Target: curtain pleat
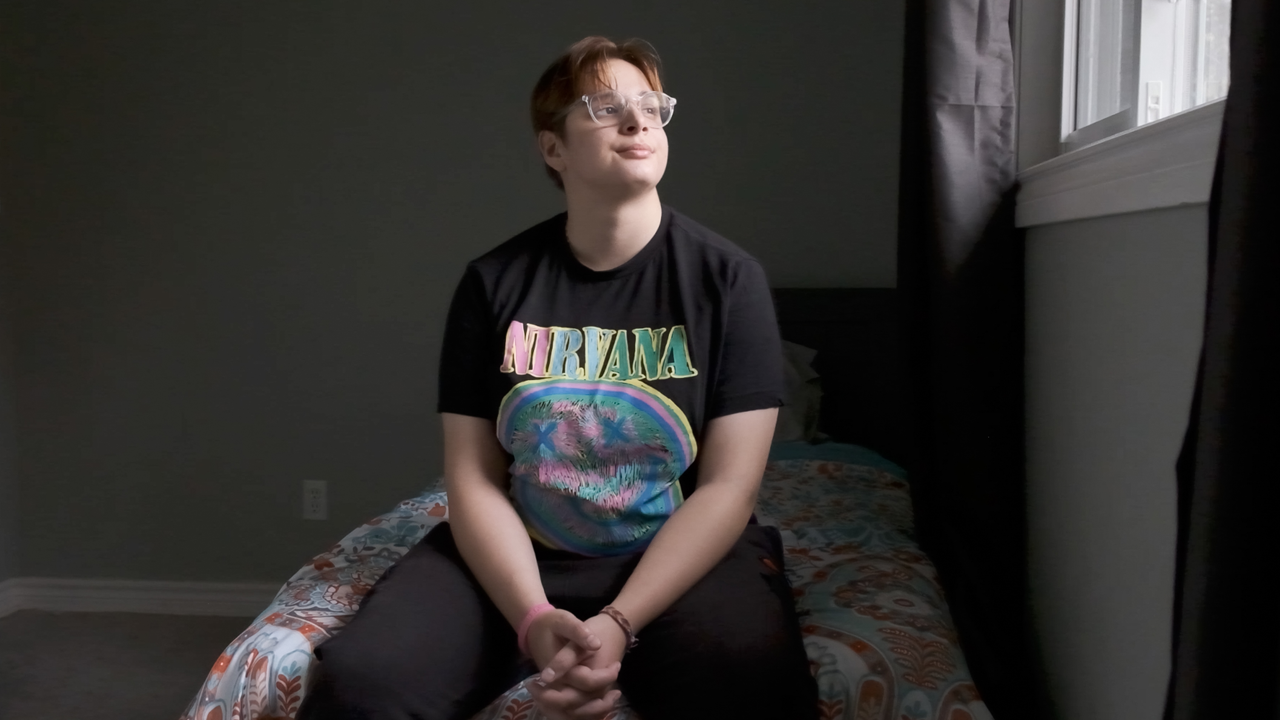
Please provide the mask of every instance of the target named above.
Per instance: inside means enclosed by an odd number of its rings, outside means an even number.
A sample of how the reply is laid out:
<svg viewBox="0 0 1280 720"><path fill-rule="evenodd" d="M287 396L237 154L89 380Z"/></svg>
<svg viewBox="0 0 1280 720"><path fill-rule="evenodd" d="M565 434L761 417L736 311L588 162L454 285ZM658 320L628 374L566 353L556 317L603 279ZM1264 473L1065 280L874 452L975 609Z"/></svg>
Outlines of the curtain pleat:
<svg viewBox="0 0 1280 720"><path fill-rule="evenodd" d="M1276 0L1232 0L1230 82L1209 211L1209 277L1205 333L1192 410L1177 467L1179 520L1173 638L1173 664L1165 713L1167 720L1204 720L1220 718L1280 718L1280 605L1273 589L1275 569L1280 566L1280 538L1275 529L1280 503L1280 474L1272 464L1280 434L1280 237L1275 210L1280 178L1280 9Z"/></svg>
<svg viewBox="0 0 1280 720"><path fill-rule="evenodd" d="M963 650L980 692L996 719L1047 717L1047 695L1035 645L1028 602L1023 414L1023 245L1013 221L1015 184L1014 77L1008 0L908 0L898 252L898 284L914 378L915 447L908 460L922 543L938 567Z"/></svg>

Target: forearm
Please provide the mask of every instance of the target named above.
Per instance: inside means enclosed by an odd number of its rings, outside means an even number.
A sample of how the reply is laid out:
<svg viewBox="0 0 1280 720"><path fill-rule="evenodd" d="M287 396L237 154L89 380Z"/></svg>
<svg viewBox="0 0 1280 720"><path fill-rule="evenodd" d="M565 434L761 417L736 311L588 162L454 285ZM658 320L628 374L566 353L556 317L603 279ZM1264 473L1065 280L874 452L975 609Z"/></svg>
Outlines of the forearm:
<svg viewBox="0 0 1280 720"><path fill-rule="evenodd" d="M702 444L701 465L698 487L658 532L620 593L612 604L627 618L636 632L666 610L722 559L741 535L752 513L766 462L777 413L776 409L761 409L718 417L709 422Z"/></svg>
<svg viewBox="0 0 1280 720"><path fill-rule="evenodd" d="M666 610L725 556L744 530L754 507L756 485L745 483L721 483L701 487L678 509L659 531L612 605L626 616L636 632Z"/></svg>
<svg viewBox="0 0 1280 720"><path fill-rule="evenodd" d="M449 500L450 523L460 554L486 593L513 627L517 627L530 607L547 601L530 538L507 495L507 459L496 439L492 422L475 417L442 413L445 445L445 482Z"/></svg>
<svg viewBox="0 0 1280 720"><path fill-rule="evenodd" d="M461 555L489 597L513 627L517 627L530 607L547 601L530 538L522 522L508 498L498 488L476 482L464 485L466 490L450 492L450 523Z"/></svg>

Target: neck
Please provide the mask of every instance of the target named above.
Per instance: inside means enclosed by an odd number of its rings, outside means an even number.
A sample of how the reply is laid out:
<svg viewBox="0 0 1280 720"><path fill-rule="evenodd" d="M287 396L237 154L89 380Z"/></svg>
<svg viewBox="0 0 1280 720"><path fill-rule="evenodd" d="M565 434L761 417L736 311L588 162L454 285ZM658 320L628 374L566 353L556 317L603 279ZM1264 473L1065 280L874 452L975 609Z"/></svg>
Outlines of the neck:
<svg viewBox="0 0 1280 720"><path fill-rule="evenodd" d="M592 270L601 271L613 269L628 261L643 249L656 232L661 222L662 209L656 188L646 193L620 200L585 196L580 192L566 193L568 209L566 235L573 253L578 261Z"/></svg>

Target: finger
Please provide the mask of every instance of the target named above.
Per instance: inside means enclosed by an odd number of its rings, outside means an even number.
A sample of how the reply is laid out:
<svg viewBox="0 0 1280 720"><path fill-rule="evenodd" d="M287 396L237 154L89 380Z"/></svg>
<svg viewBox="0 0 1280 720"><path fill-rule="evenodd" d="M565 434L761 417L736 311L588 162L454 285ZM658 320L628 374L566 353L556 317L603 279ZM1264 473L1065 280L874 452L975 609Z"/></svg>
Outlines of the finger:
<svg viewBox="0 0 1280 720"><path fill-rule="evenodd" d="M591 653L584 651L575 644L571 643L566 645L558 651L543 669L540 677L544 683L550 683L561 677L573 667L582 663Z"/></svg>
<svg viewBox="0 0 1280 720"><path fill-rule="evenodd" d="M570 668L561 678L564 683L577 689L589 695L598 695L602 693L617 680L621 664L616 662L606 667L595 669L580 664Z"/></svg>
<svg viewBox="0 0 1280 720"><path fill-rule="evenodd" d="M541 707L542 697L546 690L546 686L539 680L534 678L527 680L523 683L525 688L538 706Z"/></svg>
<svg viewBox="0 0 1280 720"><path fill-rule="evenodd" d="M600 720L613 710L621 696L621 691L614 689L602 697L588 702L569 712L568 716L574 720Z"/></svg>
<svg viewBox="0 0 1280 720"><path fill-rule="evenodd" d="M558 708L551 705L548 700L547 696L551 689L547 686L543 684L536 677L530 679L525 682L525 686L532 698L536 707L545 715L554 720L557 718L562 717Z"/></svg>
<svg viewBox="0 0 1280 720"><path fill-rule="evenodd" d="M544 712L567 714L588 702L597 699L585 695L573 688L555 685L539 686L533 682L529 689L535 701Z"/></svg>
<svg viewBox="0 0 1280 720"><path fill-rule="evenodd" d="M555 634L585 649L592 651L599 649L601 642L585 623L566 611L557 616L557 622L553 625Z"/></svg>

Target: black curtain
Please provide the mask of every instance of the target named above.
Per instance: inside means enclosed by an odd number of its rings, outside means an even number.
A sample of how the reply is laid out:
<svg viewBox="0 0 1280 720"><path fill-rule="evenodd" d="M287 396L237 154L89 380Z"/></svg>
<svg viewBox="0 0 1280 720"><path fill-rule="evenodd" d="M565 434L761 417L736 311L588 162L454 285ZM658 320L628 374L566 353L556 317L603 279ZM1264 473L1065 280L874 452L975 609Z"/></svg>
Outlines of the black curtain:
<svg viewBox="0 0 1280 720"><path fill-rule="evenodd" d="M1014 82L1009 0L908 0L904 85L898 256L898 281L914 381L915 447L905 464L910 472L921 543L937 566L975 684L996 719L1044 717L1047 695L1033 636L1028 600L1023 419L1023 245L1013 221L1015 183Z"/></svg>
<svg viewBox="0 0 1280 720"><path fill-rule="evenodd" d="M1177 466L1179 523L1173 643L1173 667L1165 716L1170 720L1221 718L1280 718L1280 609L1274 589L1280 555L1276 513L1280 510L1280 480L1275 449L1280 440L1280 222L1275 211L1280 182L1280 5L1276 0L1233 0L1230 48L1231 79L1209 208L1209 278L1205 334L1190 420Z"/></svg>

